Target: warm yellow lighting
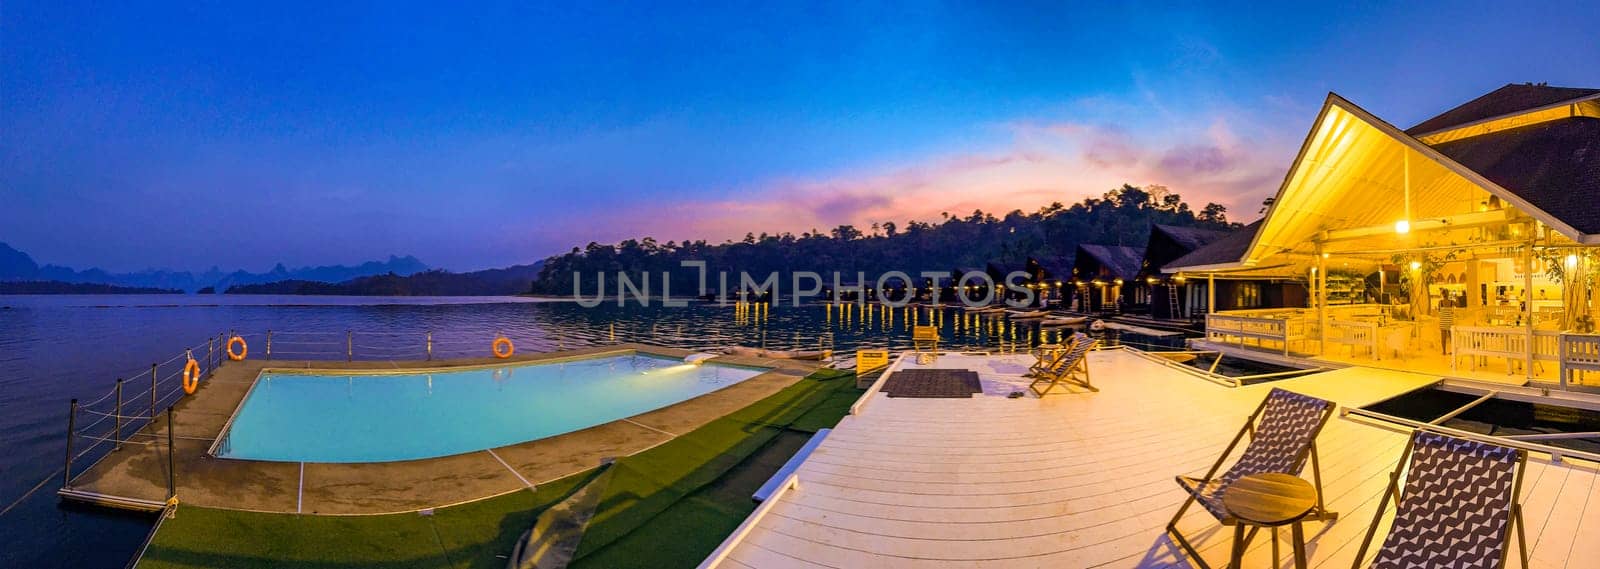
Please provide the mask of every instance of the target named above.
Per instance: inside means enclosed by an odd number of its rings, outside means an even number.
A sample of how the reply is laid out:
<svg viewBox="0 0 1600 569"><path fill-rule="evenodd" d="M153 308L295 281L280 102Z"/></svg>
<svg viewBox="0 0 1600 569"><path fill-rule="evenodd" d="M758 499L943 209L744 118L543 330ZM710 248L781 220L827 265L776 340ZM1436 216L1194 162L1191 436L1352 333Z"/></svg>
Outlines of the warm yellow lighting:
<svg viewBox="0 0 1600 569"><path fill-rule="evenodd" d="M1330 254L1328 253L1322 253L1321 256L1323 259L1327 259L1330 258Z"/></svg>
<svg viewBox="0 0 1600 569"><path fill-rule="evenodd" d="M1411 270L1415 271L1421 268L1421 261L1411 261L1410 266Z"/></svg>
<svg viewBox="0 0 1600 569"><path fill-rule="evenodd" d="M1151 277L1147 279L1147 283L1153 285L1158 284L1159 280L1153 277Z"/></svg>
<svg viewBox="0 0 1600 569"><path fill-rule="evenodd" d="M1575 254L1568 254L1565 259L1565 263L1568 270L1575 270L1577 266L1578 260L1578 256Z"/></svg>
<svg viewBox="0 0 1600 569"><path fill-rule="evenodd" d="M1119 278L1114 281L1117 286L1120 286L1124 284L1124 280Z"/></svg>
<svg viewBox="0 0 1600 569"><path fill-rule="evenodd" d="M1405 234L1409 233L1410 229L1410 224L1408 220L1400 220L1395 223L1395 232L1398 234Z"/></svg>

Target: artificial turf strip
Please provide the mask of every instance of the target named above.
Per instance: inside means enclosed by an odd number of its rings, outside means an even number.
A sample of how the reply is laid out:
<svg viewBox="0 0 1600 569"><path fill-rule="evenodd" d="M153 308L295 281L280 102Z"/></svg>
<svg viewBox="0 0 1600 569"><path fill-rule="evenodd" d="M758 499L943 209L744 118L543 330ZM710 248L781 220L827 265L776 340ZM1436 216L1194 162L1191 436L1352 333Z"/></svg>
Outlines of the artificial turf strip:
<svg viewBox="0 0 1600 569"><path fill-rule="evenodd" d="M612 482L586 531L577 555L578 560L605 547L701 488L715 481L777 436L784 428L824 401L839 388L850 386L833 369L826 374L813 374L810 378L752 405L711 422L685 436L676 438L650 450L618 461Z"/></svg>
<svg viewBox="0 0 1600 569"><path fill-rule="evenodd" d="M726 475L675 503L644 524L609 545L576 560L568 569L611 569L681 567L695 567L747 518L757 505L750 496L796 452L805 444L811 435L795 431L786 431Z"/></svg>
<svg viewBox="0 0 1600 569"><path fill-rule="evenodd" d="M243 512L180 505L177 516L163 522L138 567L279 567L288 566L322 568L369 567L483 567L504 567L505 559L497 557L510 551L516 539L531 525L537 513L559 501L589 477L589 471L540 486L536 492L515 492L499 497L437 510L431 517L413 513L375 516L322 516Z"/></svg>
<svg viewBox="0 0 1600 569"><path fill-rule="evenodd" d="M576 567L652 566L695 566L755 507L748 496L797 449L806 437L786 434L785 427L837 422L849 408L838 401L858 395L848 372L823 370L771 396L656 447L616 461L616 472L584 537ZM521 492L437 510L434 515L320 516L258 513L180 506L177 517L164 521L140 563L140 568L293 566L325 568L368 567L503 567L515 541L540 512L567 496L593 473L589 471L539 486L537 492Z"/></svg>

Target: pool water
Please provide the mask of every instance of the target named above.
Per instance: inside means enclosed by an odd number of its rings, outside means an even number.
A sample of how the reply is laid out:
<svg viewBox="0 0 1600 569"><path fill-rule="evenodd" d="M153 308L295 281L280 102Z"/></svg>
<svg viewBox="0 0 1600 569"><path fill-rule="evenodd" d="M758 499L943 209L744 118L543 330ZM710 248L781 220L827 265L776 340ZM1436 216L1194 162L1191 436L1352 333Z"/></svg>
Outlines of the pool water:
<svg viewBox="0 0 1600 569"><path fill-rule="evenodd" d="M432 373L345 375L265 374L260 377L241 406L217 450L217 456L252 460L346 463L396 461L437 457L515 444L571 432L661 408L743 381L766 370L714 364L690 365L679 359L642 354Z"/></svg>
<svg viewBox="0 0 1600 569"><path fill-rule="evenodd" d="M1495 397L1441 423L1444 426L1489 436L1600 432L1600 412L1552 404L1527 402ZM1436 388L1424 388L1365 407L1371 411L1421 422L1431 422L1479 398L1475 395ZM1588 452L1600 452L1600 437L1560 439L1538 441L1543 444Z"/></svg>
<svg viewBox="0 0 1600 569"><path fill-rule="evenodd" d="M1201 370L1232 378L1244 378L1241 384L1250 385L1298 377L1305 374L1296 374L1286 373L1301 370L1306 374L1315 373L1320 370L1289 367L1252 360L1233 355L1203 354L1192 360L1186 361L1185 365ZM1267 374L1284 374L1267 377L1253 377ZM1221 357L1221 363L1216 361Z"/></svg>

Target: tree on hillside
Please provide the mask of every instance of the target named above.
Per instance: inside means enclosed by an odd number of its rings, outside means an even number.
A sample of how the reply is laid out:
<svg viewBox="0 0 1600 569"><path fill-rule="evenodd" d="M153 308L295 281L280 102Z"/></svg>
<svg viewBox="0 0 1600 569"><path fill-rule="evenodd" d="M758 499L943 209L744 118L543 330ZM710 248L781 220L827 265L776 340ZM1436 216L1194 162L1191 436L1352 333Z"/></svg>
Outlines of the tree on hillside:
<svg viewBox="0 0 1600 569"><path fill-rule="evenodd" d="M957 266L982 266L991 260L1018 265L1031 256L1070 256L1079 243L1101 243L1143 247L1150 223L1232 230L1223 206L1211 202L1196 213L1179 195L1162 186L1140 187L1125 185L1070 205L1054 202L1031 213L1016 209L1000 217L978 209L965 216L942 212L936 221L879 222L869 234L849 224L840 225L825 233L816 229L797 235L747 234L742 241L710 245L705 240L660 243L649 237L608 245L590 243L586 247L548 259L533 288L535 293L570 294L575 272L582 275L587 294L592 294L596 273L626 273L637 279L647 272L658 282L662 271L671 274L674 295L685 295L698 287L699 273L680 267L680 261L705 261L708 271L748 272L758 276L777 271L785 288L789 287L791 271L865 273L871 279L886 271L947 271ZM713 289L717 281L714 275L708 279ZM615 291L614 281L606 290Z"/></svg>

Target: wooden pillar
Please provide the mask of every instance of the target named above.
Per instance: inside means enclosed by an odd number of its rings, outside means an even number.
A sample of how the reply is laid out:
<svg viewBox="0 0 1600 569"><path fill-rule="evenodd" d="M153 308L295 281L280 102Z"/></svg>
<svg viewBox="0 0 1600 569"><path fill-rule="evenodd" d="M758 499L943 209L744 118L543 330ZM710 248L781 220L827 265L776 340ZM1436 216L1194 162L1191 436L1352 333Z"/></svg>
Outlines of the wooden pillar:
<svg viewBox="0 0 1600 569"><path fill-rule="evenodd" d="M1483 263L1475 258L1467 259L1465 276L1466 284L1466 292L1467 310L1475 314L1485 306L1480 292L1482 280L1480 272Z"/></svg>
<svg viewBox="0 0 1600 569"><path fill-rule="evenodd" d="M1322 243L1317 243L1315 248L1317 265L1315 270L1316 284L1315 282L1318 329L1319 355L1326 355L1326 342L1325 338L1328 332L1329 318L1327 307L1327 292L1326 288L1327 280L1327 265Z"/></svg>
<svg viewBox="0 0 1600 569"><path fill-rule="evenodd" d="M1523 322L1527 336L1525 360L1525 375L1531 379L1534 375L1534 337L1533 304L1534 299L1532 275L1535 269L1534 265L1535 261L1533 250L1536 240L1537 227L1529 232L1530 236L1528 243L1523 252L1524 268L1524 285Z"/></svg>
<svg viewBox="0 0 1600 569"><path fill-rule="evenodd" d="M1207 314L1213 314L1217 313L1215 299L1216 295L1215 290L1215 274L1207 274Z"/></svg>

